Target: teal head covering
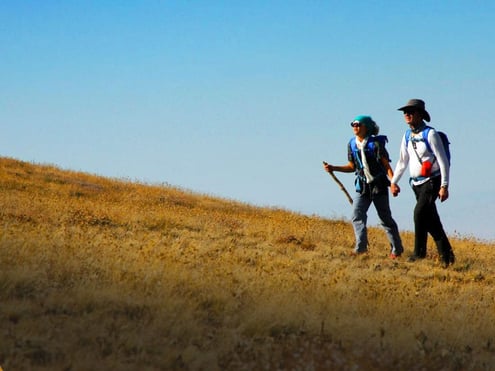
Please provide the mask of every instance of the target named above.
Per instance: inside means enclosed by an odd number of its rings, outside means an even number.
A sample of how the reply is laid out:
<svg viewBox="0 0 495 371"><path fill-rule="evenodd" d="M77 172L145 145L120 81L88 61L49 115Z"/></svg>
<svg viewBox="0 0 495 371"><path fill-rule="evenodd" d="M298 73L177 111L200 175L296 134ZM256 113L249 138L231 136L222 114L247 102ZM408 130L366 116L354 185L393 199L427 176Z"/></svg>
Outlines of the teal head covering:
<svg viewBox="0 0 495 371"><path fill-rule="evenodd" d="M363 115L359 115L354 118L353 123L355 122L359 122L361 124L366 126L367 130L367 135L377 135L379 131L379 127L376 123L371 117L372 116Z"/></svg>

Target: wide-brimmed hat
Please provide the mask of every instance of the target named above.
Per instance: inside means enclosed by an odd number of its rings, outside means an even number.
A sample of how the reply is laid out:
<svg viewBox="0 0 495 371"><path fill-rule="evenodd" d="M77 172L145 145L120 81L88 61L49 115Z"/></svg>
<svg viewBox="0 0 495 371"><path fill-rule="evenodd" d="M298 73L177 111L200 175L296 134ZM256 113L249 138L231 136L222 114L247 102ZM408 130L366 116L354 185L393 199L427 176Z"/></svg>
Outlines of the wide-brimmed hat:
<svg viewBox="0 0 495 371"><path fill-rule="evenodd" d="M426 111L425 107L425 103L423 100L419 99L410 99L405 106L402 107L397 110L404 111L408 109L413 109L421 111L423 113L423 117L425 121L430 122L430 116L428 112Z"/></svg>

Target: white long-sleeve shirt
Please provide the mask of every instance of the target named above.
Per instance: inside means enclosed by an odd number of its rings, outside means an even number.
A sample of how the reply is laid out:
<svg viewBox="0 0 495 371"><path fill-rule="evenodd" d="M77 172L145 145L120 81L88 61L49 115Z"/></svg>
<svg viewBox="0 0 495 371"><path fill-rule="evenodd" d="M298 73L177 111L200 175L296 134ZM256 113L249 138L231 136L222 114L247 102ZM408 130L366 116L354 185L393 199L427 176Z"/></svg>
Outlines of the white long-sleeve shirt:
<svg viewBox="0 0 495 371"><path fill-rule="evenodd" d="M433 152L433 155L428 149L425 142L421 140L416 142L416 151L423 162L428 161L433 162L431 174L435 174L440 172L441 178L441 186L448 186L450 171L450 165L440 137L433 128L429 130L427 139ZM422 132L415 134L411 132L411 136L406 149L406 133L402 138L400 150L399 159L396 165L391 183L397 184L401 178L407 166L409 165L409 170L413 185L419 185L426 182L429 178L421 178L421 170L422 166L416 155L412 142L414 137L422 138Z"/></svg>

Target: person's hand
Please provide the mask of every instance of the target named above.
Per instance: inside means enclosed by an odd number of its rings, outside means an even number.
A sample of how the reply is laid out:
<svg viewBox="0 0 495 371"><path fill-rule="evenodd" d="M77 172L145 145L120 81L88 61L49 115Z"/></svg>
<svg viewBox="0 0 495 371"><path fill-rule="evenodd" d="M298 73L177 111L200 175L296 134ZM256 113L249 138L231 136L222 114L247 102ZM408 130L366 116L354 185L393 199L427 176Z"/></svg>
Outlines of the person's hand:
<svg viewBox="0 0 495 371"><path fill-rule="evenodd" d="M448 199L449 195L448 188L446 187L441 187L439 192L438 196L441 202L443 202Z"/></svg>
<svg viewBox="0 0 495 371"><path fill-rule="evenodd" d="M393 196L393 197L397 197L399 195L400 191L401 191L399 186L396 184L392 183L390 189Z"/></svg>
<svg viewBox="0 0 495 371"><path fill-rule="evenodd" d="M325 162L324 161L323 166L325 170L325 171L329 172L329 173L334 171L334 166L331 165Z"/></svg>

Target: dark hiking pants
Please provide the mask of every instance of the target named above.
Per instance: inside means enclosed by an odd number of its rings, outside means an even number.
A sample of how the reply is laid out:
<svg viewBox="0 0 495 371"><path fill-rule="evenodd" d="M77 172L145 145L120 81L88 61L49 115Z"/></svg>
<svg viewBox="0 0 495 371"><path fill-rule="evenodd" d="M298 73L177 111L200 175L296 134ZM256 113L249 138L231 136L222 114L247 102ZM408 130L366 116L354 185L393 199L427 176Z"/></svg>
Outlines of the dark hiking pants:
<svg viewBox="0 0 495 371"><path fill-rule="evenodd" d="M413 187L417 202L414 211L415 238L414 255L420 258L426 257L427 243L427 238L428 232L433 237L439 254L443 261L448 261L452 251L450 243L444 230L435 204L440 188L440 176L431 179L420 185Z"/></svg>

